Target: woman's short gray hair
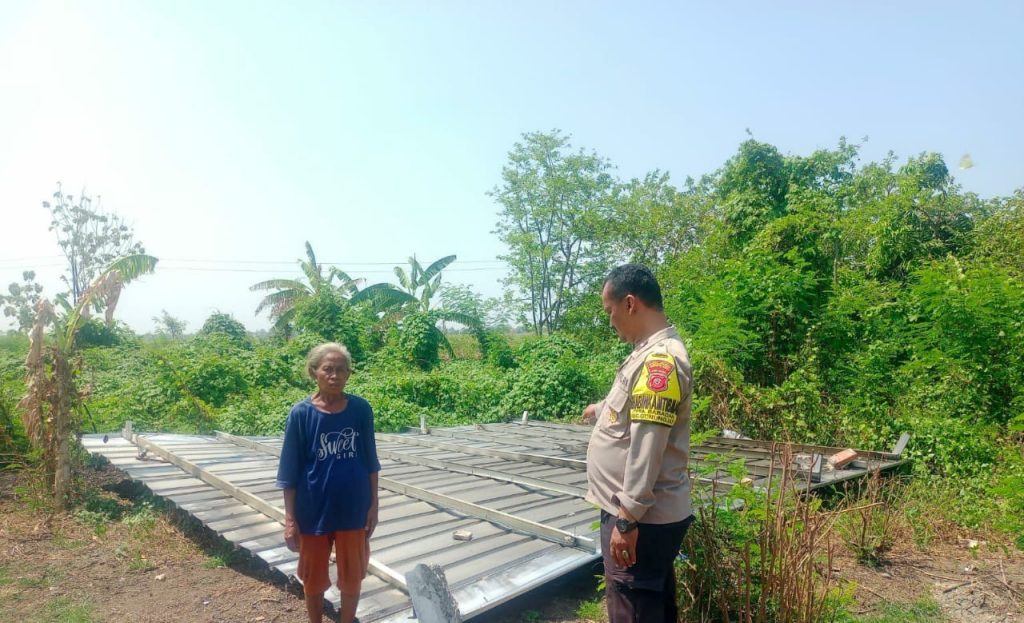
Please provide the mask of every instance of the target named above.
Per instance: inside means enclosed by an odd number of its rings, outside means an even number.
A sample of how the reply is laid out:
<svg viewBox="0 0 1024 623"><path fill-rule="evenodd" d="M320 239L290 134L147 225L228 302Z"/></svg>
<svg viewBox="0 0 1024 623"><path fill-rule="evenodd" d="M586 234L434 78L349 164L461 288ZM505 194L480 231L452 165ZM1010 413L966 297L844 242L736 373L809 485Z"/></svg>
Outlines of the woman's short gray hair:
<svg viewBox="0 0 1024 623"><path fill-rule="evenodd" d="M341 355L347 368L351 371L352 365L352 358L350 353L346 347L342 344L334 342L327 342L319 345L311 349L307 357L307 372L311 378L316 379L315 371L320 365L323 359L330 353L336 353Z"/></svg>

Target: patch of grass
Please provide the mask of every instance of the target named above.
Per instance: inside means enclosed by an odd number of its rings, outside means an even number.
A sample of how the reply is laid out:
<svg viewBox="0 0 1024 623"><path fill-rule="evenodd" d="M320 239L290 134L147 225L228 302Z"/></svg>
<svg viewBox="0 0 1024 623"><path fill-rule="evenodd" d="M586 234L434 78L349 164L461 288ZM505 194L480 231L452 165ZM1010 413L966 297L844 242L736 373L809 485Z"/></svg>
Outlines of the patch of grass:
<svg viewBox="0 0 1024 623"><path fill-rule="evenodd" d="M541 614L539 611L530 609L525 611L522 613L523 619L527 623L535 623L540 620Z"/></svg>
<svg viewBox="0 0 1024 623"><path fill-rule="evenodd" d="M42 588L46 583L44 578L41 576L39 577L21 577L17 579L18 586L22 588Z"/></svg>
<svg viewBox="0 0 1024 623"><path fill-rule="evenodd" d="M65 573L59 569L51 567L46 567L41 574L37 575L33 574L27 574L16 579L17 586L24 588L39 588L56 585L65 577Z"/></svg>
<svg viewBox="0 0 1024 623"><path fill-rule="evenodd" d="M210 569L223 568L228 566L228 562L223 556L219 555L214 555L209 558L204 562L203 567Z"/></svg>
<svg viewBox="0 0 1024 623"><path fill-rule="evenodd" d="M591 621L604 621L605 617L605 610L600 599L594 599L581 602L576 611L576 616L580 619Z"/></svg>
<svg viewBox="0 0 1024 623"><path fill-rule="evenodd" d="M87 543L86 541L74 539L69 539L60 529L54 533L52 540L55 547L64 550L75 550L84 547ZM97 536L102 536L101 534L97 534Z"/></svg>
<svg viewBox="0 0 1024 623"><path fill-rule="evenodd" d="M106 514L101 513L84 509L79 509L74 512L74 517L82 523L92 528L95 535L101 537L106 534L110 519Z"/></svg>
<svg viewBox="0 0 1024 623"><path fill-rule="evenodd" d="M840 619L840 623L945 623L949 620L942 614L939 604L933 599L929 597L924 597L912 603L906 603L884 602L880 613L858 617L850 615L844 619Z"/></svg>
<svg viewBox="0 0 1024 623"><path fill-rule="evenodd" d="M471 359L480 360L480 355L479 344L476 337L467 333L450 333L445 335L452 346L455 357L453 358L462 360Z"/></svg>
<svg viewBox="0 0 1024 623"><path fill-rule="evenodd" d="M0 565L0 586L3 586L11 584L14 582L11 572L7 565Z"/></svg>
<svg viewBox="0 0 1024 623"><path fill-rule="evenodd" d="M55 597L47 602L42 613L42 621L46 623L91 623L95 622L92 605L86 602L76 603L66 597Z"/></svg>
<svg viewBox="0 0 1024 623"><path fill-rule="evenodd" d="M109 520L115 520L122 516L124 510L122 504L115 498L90 489L85 493L82 505L84 510L103 515Z"/></svg>
<svg viewBox="0 0 1024 623"><path fill-rule="evenodd" d="M244 552L228 544L224 544L215 548L208 559L204 563L204 567L209 568L217 568L228 567L243 562L245 558Z"/></svg>
<svg viewBox="0 0 1024 623"><path fill-rule="evenodd" d="M139 552L136 552L132 557L129 563L129 569L133 571L146 571L154 568L152 562Z"/></svg>
<svg viewBox="0 0 1024 623"><path fill-rule="evenodd" d="M152 504L147 501L141 504L123 517L122 522L128 529L131 536L135 538L146 538L151 535L156 523L157 515Z"/></svg>

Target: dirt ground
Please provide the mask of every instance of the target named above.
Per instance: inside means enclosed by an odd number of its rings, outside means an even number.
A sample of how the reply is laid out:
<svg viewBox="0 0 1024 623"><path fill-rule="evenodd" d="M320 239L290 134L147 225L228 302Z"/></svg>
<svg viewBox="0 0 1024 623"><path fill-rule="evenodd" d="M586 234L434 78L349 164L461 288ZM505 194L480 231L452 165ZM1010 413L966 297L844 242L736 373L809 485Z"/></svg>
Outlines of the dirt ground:
<svg viewBox="0 0 1024 623"><path fill-rule="evenodd" d="M884 602L911 603L929 595L938 602L946 619L954 623L1024 623L1024 556L1021 552L981 543L975 548L969 547L963 539L955 543L936 543L925 552L910 544L898 544L886 558L885 564L876 568L857 563L853 557L843 554L832 565L841 581L855 582L857 603L854 614L876 613Z"/></svg>
<svg viewBox="0 0 1024 623"><path fill-rule="evenodd" d="M87 469L80 489L85 497L70 514L52 516L40 505L40 492L33 490L34 479L25 473L0 472L0 616L4 621L33 622L268 622L304 622L305 616L301 593L285 579L236 554L189 521L168 513L125 483L122 474L107 466ZM899 545L889 556L887 565L870 568L841 553L832 565L840 580L856 583L854 614L868 615L879 611L885 602L911 603L927 595L937 600L948 621L976 623L1024 623L1024 554L983 544L975 550L950 542L938 544L925 553L908 544ZM477 618L482 623L574 622L603 619L593 569L586 569Z"/></svg>

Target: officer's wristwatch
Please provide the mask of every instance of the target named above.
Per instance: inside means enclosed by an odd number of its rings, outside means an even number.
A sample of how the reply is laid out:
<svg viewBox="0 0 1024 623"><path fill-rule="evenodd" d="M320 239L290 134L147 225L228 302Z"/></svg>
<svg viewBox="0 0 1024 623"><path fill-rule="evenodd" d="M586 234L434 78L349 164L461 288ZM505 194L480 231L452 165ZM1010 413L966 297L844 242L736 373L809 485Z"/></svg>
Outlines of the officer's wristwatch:
<svg viewBox="0 0 1024 623"><path fill-rule="evenodd" d="M623 534L627 533L631 531L637 527L637 522L631 521L627 519L619 517L615 522L615 526L618 531Z"/></svg>

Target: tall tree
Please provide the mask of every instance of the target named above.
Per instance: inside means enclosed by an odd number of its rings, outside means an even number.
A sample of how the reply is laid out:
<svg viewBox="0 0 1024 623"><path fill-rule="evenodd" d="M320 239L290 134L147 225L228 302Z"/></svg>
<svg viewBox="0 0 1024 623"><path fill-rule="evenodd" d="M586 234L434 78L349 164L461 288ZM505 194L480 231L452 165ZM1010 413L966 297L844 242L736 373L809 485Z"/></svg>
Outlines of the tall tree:
<svg viewBox="0 0 1024 623"><path fill-rule="evenodd" d="M670 184L668 173L656 170L646 174L642 179L634 179L617 186L612 206L613 216L600 234L610 253L616 260L639 263L655 269L668 258L699 244L704 234L703 229L711 203L708 190L689 179L687 189L680 191Z"/></svg>
<svg viewBox="0 0 1024 623"><path fill-rule="evenodd" d="M78 429L76 415L82 405L82 397L76 385L81 358L76 357L78 333L94 307L103 308L106 322L110 325L122 289L128 282L154 270L158 259L147 255L133 255L118 259L105 268L81 294L75 306L59 299L56 307L46 299L40 299L30 337L30 347L26 362L27 371L26 394L19 403L26 432L32 444L42 452L48 473L53 479L53 490L56 509L65 509L70 481L70 445L72 436Z"/></svg>
<svg viewBox="0 0 1024 623"><path fill-rule="evenodd" d="M58 183L58 189L53 195L53 203L44 201L43 205L51 214L50 231L54 231L68 263L67 273L61 279L68 285L72 305L76 305L88 286L106 266L118 258L145 253L143 245L135 239L133 229L118 216L104 210L88 196L83 193L77 197L65 194Z"/></svg>
<svg viewBox="0 0 1024 623"><path fill-rule="evenodd" d="M21 274L24 281L20 284L16 282L9 283L7 295L0 294L0 307L3 311L4 316L14 318L17 322L19 330L26 332L31 328L34 317L34 310L40 299L43 288L35 279L35 271L25 271Z"/></svg>
<svg viewBox="0 0 1024 623"><path fill-rule="evenodd" d="M165 336L173 340L177 340L183 338L187 326L187 322L173 316L163 308L161 315L153 318L157 335Z"/></svg>
<svg viewBox="0 0 1024 623"><path fill-rule="evenodd" d="M537 334L548 333L557 327L562 316L578 297L605 273L608 264L605 252L596 242L610 215L615 181L610 172L612 163L592 152L572 151L569 137L555 130L549 133L527 133L514 146L502 174L503 183L489 193L500 205L499 219L495 231L508 248L508 253L501 257L509 263L511 272L505 283L522 293L531 324Z"/></svg>

